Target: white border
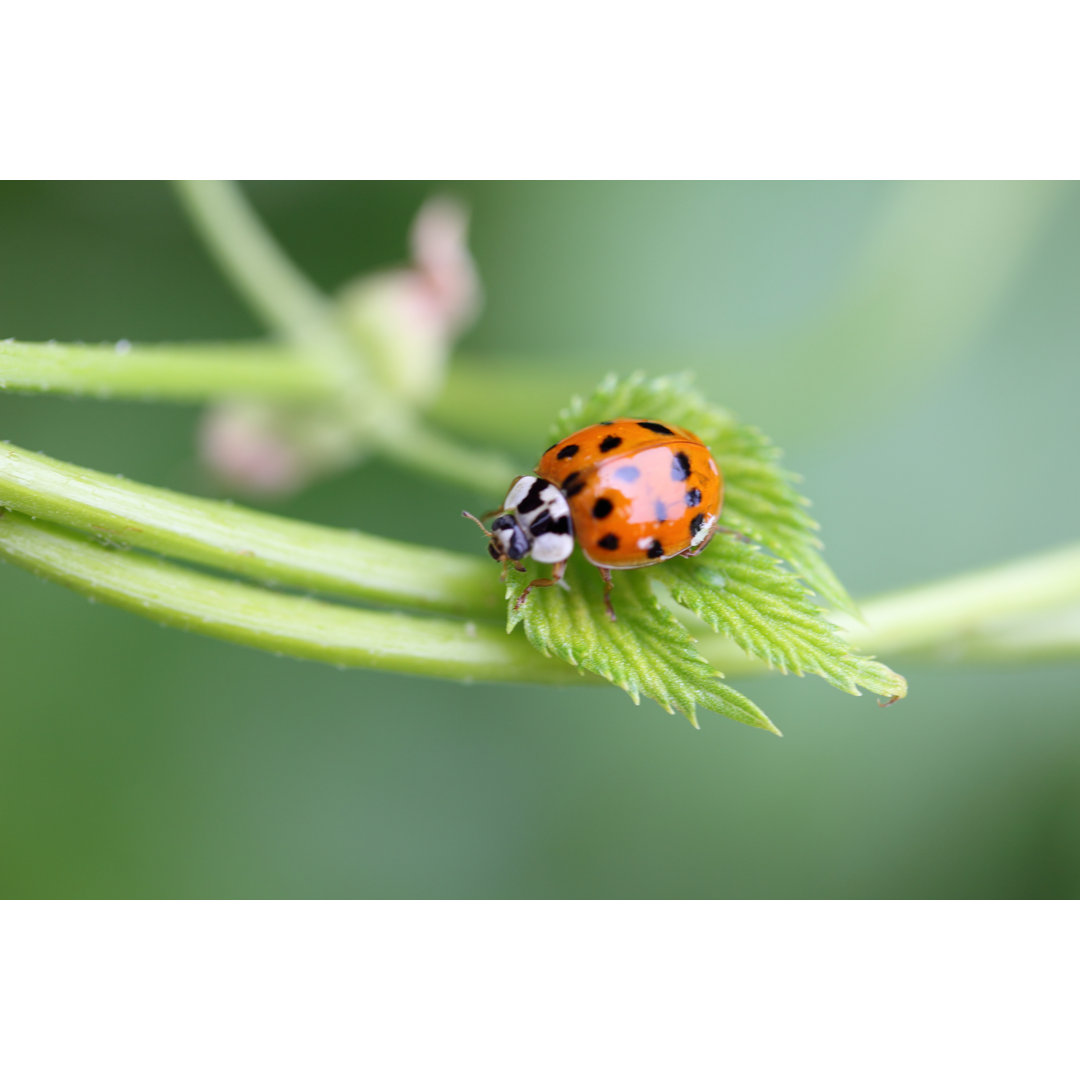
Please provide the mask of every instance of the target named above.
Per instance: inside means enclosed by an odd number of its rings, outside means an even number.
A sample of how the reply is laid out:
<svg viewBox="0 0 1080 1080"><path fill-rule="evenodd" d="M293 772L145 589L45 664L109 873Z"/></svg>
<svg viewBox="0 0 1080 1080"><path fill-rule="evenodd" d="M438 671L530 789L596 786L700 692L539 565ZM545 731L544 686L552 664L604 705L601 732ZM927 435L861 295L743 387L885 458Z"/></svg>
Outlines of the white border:
<svg viewBox="0 0 1080 1080"><path fill-rule="evenodd" d="M178 7L105 2L8 5L0 20L5 48L0 78L4 107L4 176L69 178L195 176L273 177L706 178L1077 177L1075 6L1032 0L1021 7L941 0L898 3L806 2L622 4L557 0L541 7L488 2L381 4L308 2L302 7L200 0Z"/></svg>
<svg viewBox="0 0 1080 1080"><path fill-rule="evenodd" d="M0 996L4 1026L0 1063L9 1077L442 1077L805 1076L852 1077L1059 1076L1075 1070L1076 906L1072 903L800 903L750 902L572 902L98 903L7 903L2 908Z"/></svg>

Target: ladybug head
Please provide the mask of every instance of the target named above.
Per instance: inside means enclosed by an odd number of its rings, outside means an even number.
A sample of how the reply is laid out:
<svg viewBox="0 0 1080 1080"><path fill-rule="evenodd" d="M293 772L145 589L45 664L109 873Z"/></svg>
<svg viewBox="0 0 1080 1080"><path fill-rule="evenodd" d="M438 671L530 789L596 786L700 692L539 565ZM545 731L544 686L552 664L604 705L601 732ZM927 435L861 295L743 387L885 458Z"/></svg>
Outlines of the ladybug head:
<svg viewBox="0 0 1080 1080"><path fill-rule="evenodd" d="M490 530L483 529L489 539L488 552L496 561L517 563L528 554L539 562L556 563L569 558L574 546L571 518L566 498L556 485L538 477L520 477L514 482ZM477 520L467 513L463 516Z"/></svg>
<svg viewBox="0 0 1080 1080"><path fill-rule="evenodd" d="M492 524L488 550L493 559L501 561L505 559L516 561L528 555L532 547L531 538L513 512L501 514Z"/></svg>

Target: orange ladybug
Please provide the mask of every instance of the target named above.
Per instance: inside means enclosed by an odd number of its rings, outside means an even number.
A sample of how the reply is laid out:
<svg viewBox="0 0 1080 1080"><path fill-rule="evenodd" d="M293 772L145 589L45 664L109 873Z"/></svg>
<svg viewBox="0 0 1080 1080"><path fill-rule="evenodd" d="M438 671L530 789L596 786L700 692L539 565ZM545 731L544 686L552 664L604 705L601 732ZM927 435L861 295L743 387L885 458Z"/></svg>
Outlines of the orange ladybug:
<svg viewBox="0 0 1080 1080"><path fill-rule="evenodd" d="M489 552L494 559L523 570L520 560L528 555L540 562L553 563L552 576L531 581L516 602L519 607L533 588L560 584L575 541L605 579L605 605L610 618L616 619L610 600L611 570L639 568L677 556L691 557L703 551L717 529L723 494L723 478L709 450L693 432L654 420L623 418L586 427L547 449L532 476L516 477L501 507L485 517L495 517L490 532L469 513L489 538Z"/></svg>

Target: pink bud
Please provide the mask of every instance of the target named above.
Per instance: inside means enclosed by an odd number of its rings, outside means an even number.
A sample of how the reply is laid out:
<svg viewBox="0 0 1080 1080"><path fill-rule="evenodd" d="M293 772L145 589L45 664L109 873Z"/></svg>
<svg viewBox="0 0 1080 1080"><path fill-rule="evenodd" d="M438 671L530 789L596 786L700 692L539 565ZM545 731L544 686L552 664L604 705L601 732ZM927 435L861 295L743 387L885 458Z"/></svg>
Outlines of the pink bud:
<svg viewBox="0 0 1080 1080"><path fill-rule="evenodd" d="M449 342L473 321L479 310L481 295L479 280L467 243L468 211L459 201L447 196L437 196L428 200L421 208L412 226L410 240L418 287L428 293L429 302L441 322L444 335Z"/></svg>
<svg viewBox="0 0 1080 1080"><path fill-rule="evenodd" d="M200 433L200 450L204 463L232 488L258 495L285 495L301 487L306 478L298 450L279 432L274 430L271 414L259 406L238 403L219 406L208 410L204 415Z"/></svg>

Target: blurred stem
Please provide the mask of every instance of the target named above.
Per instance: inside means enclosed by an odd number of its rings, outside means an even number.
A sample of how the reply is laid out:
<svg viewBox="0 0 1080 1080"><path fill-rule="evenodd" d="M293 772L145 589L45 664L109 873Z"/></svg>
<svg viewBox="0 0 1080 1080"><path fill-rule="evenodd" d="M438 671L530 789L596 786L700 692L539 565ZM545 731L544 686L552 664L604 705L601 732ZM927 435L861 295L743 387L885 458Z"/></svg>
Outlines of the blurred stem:
<svg viewBox="0 0 1080 1080"><path fill-rule="evenodd" d="M333 402L337 383L317 366L303 363L303 349L275 342L247 342L93 345L0 341L0 389L18 392L76 395L146 401L208 403L241 397L290 403ZM556 370L550 365L539 383L534 372L543 362L534 358L455 355L448 371L444 391L429 412L433 419L460 433L515 444L541 443L546 431L546 423L529 424L530 417L553 417L594 375L567 372L565 359ZM603 373L605 364L595 359L582 363L588 373ZM528 416L522 416L521 402L529 402ZM505 471L499 482L505 486Z"/></svg>
<svg viewBox="0 0 1080 1080"><path fill-rule="evenodd" d="M980 662L1007 660L1028 662L1080 656L1080 634L1077 625L1080 614L1080 544L1075 544L991 568L884 595L864 606L865 627L845 616L835 616L855 646L889 654L920 655L947 662L958 659Z"/></svg>
<svg viewBox="0 0 1080 1080"><path fill-rule="evenodd" d="M280 345L255 343L184 345L83 345L0 342L0 390L172 402L205 403L241 396L289 403L330 400L335 383L317 368L299 362L297 351Z"/></svg>
<svg viewBox="0 0 1080 1080"><path fill-rule="evenodd" d="M385 455L442 479L450 475L479 490L503 493L510 471L502 456L471 449L426 428L414 411L371 378L367 361L338 318L336 308L298 270L251 209L237 184L220 181L181 181L176 186L182 202L203 239L230 281L264 321L297 349L303 362L317 365L334 384L330 400L340 413L340 422L353 434L359 448L371 445Z"/></svg>
<svg viewBox="0 0 1080 1080"><path fill-rule="evenodd" d="M341 665L468 681L577 683L582 676L568 666L543 657L520 636L509 637L500 627L397 613L365 611L216 578L140 554L108 548L54 525L39 523L9 511L0 515L0 556L88 596L168 625L285 655Z"/></svg>
<svg viewBox="0 0 1080 1080"><path fill-rule="evenodd" d="M58 461L10 445L0 446L0 503L26 515L89 532L107 540L176 557L265 582L397 606L491 617L502 610L501 592L490 560L287 519L223 502L175 493Z"/></svg>
<svg viewBox="0 0 1080 1080"><path fill-rule="evenodd" d="M178 181L174 185L189 217L225 275L267 326L302 349L306 359L333 360L332 368L342 364L346 375L353 366L353 346L338 323L329 304L315 286L300 272L257 217L236 183L223 181Z"/></svg>

